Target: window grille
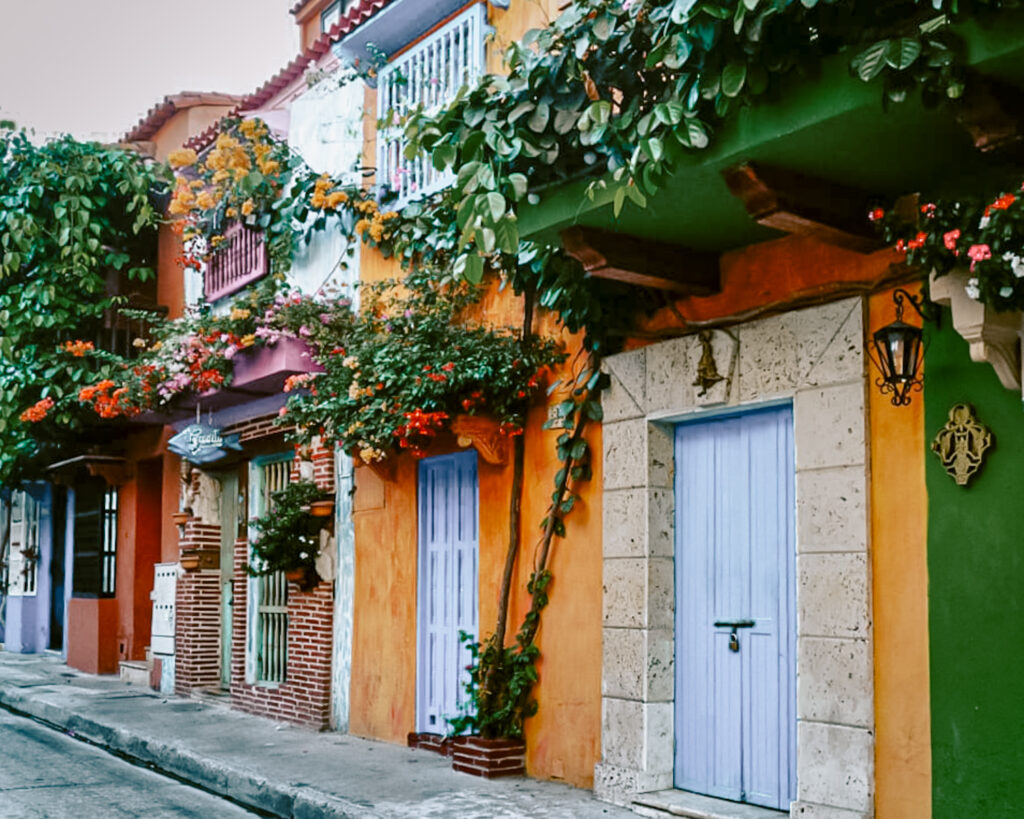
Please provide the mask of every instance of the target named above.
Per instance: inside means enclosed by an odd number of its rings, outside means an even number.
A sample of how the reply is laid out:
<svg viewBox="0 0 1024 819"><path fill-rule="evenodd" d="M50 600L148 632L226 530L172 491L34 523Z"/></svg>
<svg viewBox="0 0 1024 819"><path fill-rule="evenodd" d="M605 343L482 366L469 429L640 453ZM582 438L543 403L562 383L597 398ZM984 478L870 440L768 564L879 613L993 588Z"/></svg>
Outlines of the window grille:
<svg viewBox="0 0 1024 819"><path fill-rule="evenodd" d="M39 552L39 522L40 508L39 503L26 492L19 490L12 492L11 503L11 521L7 557L6 589L9 596L34 596L37 591ZM6 526L6 505L0 507L0 526Z"/></svg>
<svg viewBox="0 0 1024 819"><path fill-rule="evenodd" d="M423 155L410 160L404 157L406 142L400 122L403 116L421 103L428 112L439 110L453 100L459 89L482 76L485 61L484 32L486 22L486 5L478 2L383 68L379 74L378 91L378 119L391 125L380 130L377 139L377 183L389 187L399 196L394 206L398 209L414 199L435 193L450 184L454 178L450 172L441 173L435 169L429 156Z"/></svg>
<svg viewBox="0 0 1024 819"><path fill-rule="evenodd" d="M288 628L287 605L287 582L283 572L259 576L256 585L257 609L257 681L280 683L285 681L287 661L287 640ZM272 493L283 488L290 482L291 457L286 455L286 459L272 461L261 466L262 478L260 508L264 511L272 511Z"/></svg>
<svg viewBox="0 0 1024 819"><path fill-rule="evenodd" d="M262 278L268 273L268 257L262 231L249 228L240 222L233 222L224 231L225 242L212 256L205 270L204 293L206 300L212 302L241 290L249 284Z"/></svg>
<svg viewBox="0 0 1024 819"><path fill-rule="evenodd" d="M116 572L118 505L118 489L107 486L103 480L81 482L75 486L75 498L72 590L75 596L86 597L112 597L116 591Z"/></svg>

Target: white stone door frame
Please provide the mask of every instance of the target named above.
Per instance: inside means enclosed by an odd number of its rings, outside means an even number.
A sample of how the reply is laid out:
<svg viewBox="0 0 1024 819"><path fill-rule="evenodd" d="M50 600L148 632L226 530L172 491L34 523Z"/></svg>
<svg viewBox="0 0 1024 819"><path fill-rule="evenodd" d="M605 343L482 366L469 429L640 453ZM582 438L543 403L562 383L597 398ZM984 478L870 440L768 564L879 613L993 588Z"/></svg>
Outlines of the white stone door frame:
<svg viewBox="0 0 1024 819"><path fill-rule="evenodd" d="M808 819L850 819L874 816L874 718L871 592L867 508L868 472L865 400L864 301L853 298L753 321L712 335L717 368L726 378L701 397L693 384L702 347L695 335L668 341L605 359L611 385L604 395L602 761L595 767L595 794L614 803L629 804L636 793L673 788L674 736L674 422L730 408L793 401L796 475L797 609L797 797L790 814Z"/></svg>

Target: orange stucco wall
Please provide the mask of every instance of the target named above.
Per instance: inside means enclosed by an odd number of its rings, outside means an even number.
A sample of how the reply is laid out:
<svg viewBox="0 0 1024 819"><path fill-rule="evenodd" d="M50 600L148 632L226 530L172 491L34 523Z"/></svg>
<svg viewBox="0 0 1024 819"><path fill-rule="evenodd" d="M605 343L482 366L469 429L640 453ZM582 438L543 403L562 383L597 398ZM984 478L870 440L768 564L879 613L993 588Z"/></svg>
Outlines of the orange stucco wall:
<svg viewBox="0 0 1024 819"><path fill-rule="evenodd" d="M417 461L405 456L395 459L393 475L380 476L366 467L357 468L355 504L356 586L350 729L355 734L401 743L415 727L417 646ZM600 428L592 427L588 439L594 453L593 479L579 490L582 496L567 521L568 538L556 541L548 563L554 577L537 642L541 650L538 714L527 722L528 770L532 776L561 779L588 788L600 753L601 593ZM508 640L510 644L531 602L525 590L558 465L555 447L558 432L542 430L547 408L538 405L531 413L525 437L525 471L522 538L510 607ZM481 637L493 632L496 622L499 586L508 543L508 518L512 465L493 466L479 460L479 617ZM521 323L521 299L491 289L481 305L482 316L494 324L507 325ZM363 279L385 278L398 272L393 264L371 251L363 253ZM543 332L556 332L551 317L540 317L536 328ZM571 353L578 349L579 339L564 338ZM452 441L431 451L439 455L455 447Z"/></svg>
<svg viewBox="0 0 1024 819"><path fill-rule="evenodd" d="M118 601L113 598L71 598L68 606L67 665L84 672L95 674L115 673L118 669L117 622Z"/></svg>
<svg viewBox="0 0 1024 819"><path fill-rule="evenodd" d="M923 394L916 394L908 407L895 407L872 386L869 393L871 481L871 529L874 623L876 735L876 815L880 817L925 817L931 815L931 766L928 633L927 504L924 469L925 438ZM869 334L896 318L890 289L872 296L869 302Z"/></svg>

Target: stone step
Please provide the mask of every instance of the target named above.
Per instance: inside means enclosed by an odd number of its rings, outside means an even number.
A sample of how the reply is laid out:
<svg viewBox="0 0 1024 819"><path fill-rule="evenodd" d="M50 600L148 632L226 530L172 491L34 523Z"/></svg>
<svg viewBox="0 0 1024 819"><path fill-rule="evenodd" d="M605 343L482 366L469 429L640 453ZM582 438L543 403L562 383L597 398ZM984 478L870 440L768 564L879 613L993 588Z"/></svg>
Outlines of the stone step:
<svg viewBox="0 0 1024 819"><path fill-rule="evenodd" d="M763 807L719 799L674 789L639 794L633 799L632 810L639 815L658 819L675 816L691 819L778 819L789 816L788 812L783 812Z"/></svg>
<svg viewBox="0 0 1024 819"><path fill-rule="evenodd" d="M119 676L122 681L132 685L144 686L148 688L150 684L150 670L149 663L145 661L121 661L119 664Z"/></svg>

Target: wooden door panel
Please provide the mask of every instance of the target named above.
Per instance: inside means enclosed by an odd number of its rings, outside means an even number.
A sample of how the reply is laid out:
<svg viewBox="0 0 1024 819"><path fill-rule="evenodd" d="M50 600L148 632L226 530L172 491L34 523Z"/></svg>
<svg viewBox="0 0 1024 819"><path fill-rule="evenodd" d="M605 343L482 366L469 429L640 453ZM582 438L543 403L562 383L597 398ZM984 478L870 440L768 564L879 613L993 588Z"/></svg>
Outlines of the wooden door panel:
<svg viewBox="0 0 1024 819"><path fill-rule="evenodd" d="M786 407L679 425L676 436L676 786L711 795L785 809L795 793L795 649L793 602L794 572L792 411ZM731 650L733 626L714 624L739 621L753 621L753 627L735 628L738 651Z"/></svg>

